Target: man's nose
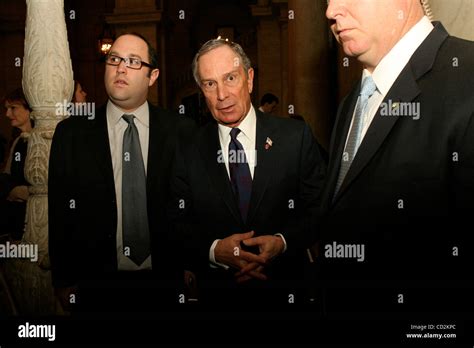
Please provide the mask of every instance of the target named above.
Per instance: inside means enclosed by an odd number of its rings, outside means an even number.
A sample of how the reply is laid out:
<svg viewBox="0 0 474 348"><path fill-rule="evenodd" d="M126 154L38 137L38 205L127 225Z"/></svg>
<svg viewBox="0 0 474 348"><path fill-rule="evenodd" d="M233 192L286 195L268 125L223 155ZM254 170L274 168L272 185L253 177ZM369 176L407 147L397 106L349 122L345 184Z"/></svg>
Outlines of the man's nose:
<svg viewBox="0 0 474 348"><path fill-rule="evenodd" d="M125 73L127 72L127 68L124 60L121 60L121 61L117 67L117 72L121 73Z"/></svg>
<svg viewBox="0 0 474 348"><path fill-rule="evenodd" d="M328 2L328 6L326 12L326 16L330 21L334 21L336 18L336 16L342 14L343 10L343 8L342 4L340 0L329 0Z"/></svg>
<svg viewBox="0 0 474 348"><path fill-rule="evenodd" d="M216 92L217 90L217 96L218 100L222 101L222 100L226 99L228 95L228 91L227 88L224 84L220 85L218 83L217 87Z"/></svg>

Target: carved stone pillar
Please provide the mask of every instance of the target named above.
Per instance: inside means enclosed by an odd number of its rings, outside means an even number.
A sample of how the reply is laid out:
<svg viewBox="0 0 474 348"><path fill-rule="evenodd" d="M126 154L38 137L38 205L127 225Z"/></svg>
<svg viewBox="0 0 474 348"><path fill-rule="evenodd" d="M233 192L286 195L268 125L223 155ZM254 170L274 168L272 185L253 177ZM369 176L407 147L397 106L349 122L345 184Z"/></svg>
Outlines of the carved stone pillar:
<svg viewBox="0 0 474 348"><path fill-rule="evenodd" d="M448 1L438 0L430 0L428 3L431 7L433 14L433 19L437 21L441 21L451 35L456 36L473 41L474 39L474 21L471 19L474 18L474 1L470 0L452 0Z"/></svg>
<svg viewBox="0 0 474 348"><path fill-rule="evenodd" d="M56 104L71 99L74 87L72 71L64 12L64 0L27 0L27 11L22 85L29 104L33 110L31 116L35 123L32 133L21 135L29 137L25 171L26 178L31 185L29 190L30 194L27 204L26 221L26 229L21 244L38 245L38 262L32 262L28 259L10 259L7 267L8 277L21 314L54 314L61 311L54 296L49 268L48 243L48 209L47 200L48 164L52 137L57 123L65 117L56 113Z"/></svg>

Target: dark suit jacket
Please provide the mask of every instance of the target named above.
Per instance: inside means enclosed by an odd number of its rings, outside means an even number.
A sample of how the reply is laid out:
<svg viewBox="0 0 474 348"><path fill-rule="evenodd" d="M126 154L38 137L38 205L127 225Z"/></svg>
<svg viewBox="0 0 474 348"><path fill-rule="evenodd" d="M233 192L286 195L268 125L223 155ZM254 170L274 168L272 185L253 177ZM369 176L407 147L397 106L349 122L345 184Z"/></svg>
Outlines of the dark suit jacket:
<svg viewBox="0 0 474 348"><path fill-rule="evenodd" d="M345 143L360 88L360 84L341 102L334 127L330 147L330 159L328 169L328 180L324 196L324 203L327 214L321 238L319 263L325 263L325 277L336 281L352 279L342 286L362 284L382 285L386 279L396 279L396 286L403 286L402 279L409 280L408 285L415 280L433 281L440 284L443 279L463 277L463 266L473 250L468 234L460 225L474 205L474 43L449 36L441 24L437 23L435 28L416 51L391 88L384 101L418 103L421 109L420 119L404 116L382 116L379 109L362 142L338 194L333 198ZM365 244L365 259L362 263L352 259L324 257L327 245L334 243ZM453 247L459 247L459 257L453 257Z"/></svg>
<svg viewBox="0 0 474 348"><path fill-rule="evenodd" d="M325 171L325 166L309 127L303 122L266 115L256 110L257 121L256 134L257 165L254 173L250 206L247 221L243 221L239 212L224 163L218 163L218 152L220 148L217 123L211 123L200 129L194 137L181 147L173 173L173 201L171 205L171 212L176 225L176 237L184 246L181 257L186 260L187 268L197 273L200 288L222 288L237 287L233 277L235 270L214 269L209 266L209 249L215 239L221 239L236 233L255 231L256 236L270 234L282 233L287 242L288 249L275 263L269 271L275 282L270 284L278 283L283 286L281 282L298 279L307 260L305 249L314 236L315 229L314 222L320 207L320 194ZM272 139L272 146L265 150L266 138Z"/></svg>
<svg viewBox="0 0 474 348"><path fill-rule="evenodd" d="M105 106L98 110L93 121L83 117L71 117L59 123L56 129L52 143L49 170L49 252L51 261L53 285L57 288L102 280L115 275L117 271L116 234L117 226L117 210L113 172L107 127L106 110ZM172 267L178 263L170 263L170 252L173 248L169 243L166 210L169 188L170 168L174 151L180 132L189 126L182 117L149 104L150 122L147 177L147 192L149 224L151 237L152 266L153 272L161 284L168 284L179 267Z"/></svg>

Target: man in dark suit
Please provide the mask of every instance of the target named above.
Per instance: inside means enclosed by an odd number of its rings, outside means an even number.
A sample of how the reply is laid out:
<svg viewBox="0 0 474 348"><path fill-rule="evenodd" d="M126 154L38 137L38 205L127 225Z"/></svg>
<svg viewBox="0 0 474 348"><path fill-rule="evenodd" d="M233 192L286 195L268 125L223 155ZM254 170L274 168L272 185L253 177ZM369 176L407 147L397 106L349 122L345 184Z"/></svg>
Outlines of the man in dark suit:
<svg viewBox="0 0 474 348"><path fill-rule="evenodd" d="M57 289L63 303L75 302L80 310L109 310L118 311L155 309L152 304L160 299L171 304L177 296L173 281L179 273L178 259L171 263L172 256L167 251L173 249L168 239L166 209L169 185L169 170L180 130L184 128L183 121L172 113L154 106L147 102L148 90L158 78L157 59L156 53L150 44L139 34L124 34L116 40L106 58L104 83L110 100L92 117L82 117L73 115L57 125L52 145L49 172L49 248L52 270L53 285Z"/></svg>
<svg viewBox="0 0 474 348"><path fill-rule="evenodd" d="M471 278L465 268L473 254L473 247L468 235L462 227L474 205L474 43L450 36L440 23L430 23L419 1L406 0L368 1L363 2L330 0L326 14L331 23L331 29L347 55L358 59L364 66L362 79L340 105L331 137L327 184L324 195L326 217L319 247L318 263L323 264L323 277L327 280L328 310L393 310L397 304L406 304L404 309L422 310L432 308L456 310L468 304L455 303L454 293L463 294L464 278ZM438 287L449 285L460 288L449 295ZM442 307L449 302L451 307Z"/></svg>
<svg viewBox="0 0 474 348"><path fill-rule="evenodd" d="M308 126L303 122L268 116L254 109L250 100L254 72L247 56L238 44L220 38L205 43L195 57L193 64L194 76L204 95L208 107L216 121L201 128L189 142L181 144L174 171L172 212L176 227L176 235L183 245L182 254L188 268L196 273L202 302L236 304L239 299L248 304L268 300L271 304L292 302L291 294L296 296L295 303L304 301L293 292L302 288L303 271L307 257L305 248L312 239L315 231L315 220L318 212L325 168L316 143ZM230 307L219 307L225 310Z"/></svg>

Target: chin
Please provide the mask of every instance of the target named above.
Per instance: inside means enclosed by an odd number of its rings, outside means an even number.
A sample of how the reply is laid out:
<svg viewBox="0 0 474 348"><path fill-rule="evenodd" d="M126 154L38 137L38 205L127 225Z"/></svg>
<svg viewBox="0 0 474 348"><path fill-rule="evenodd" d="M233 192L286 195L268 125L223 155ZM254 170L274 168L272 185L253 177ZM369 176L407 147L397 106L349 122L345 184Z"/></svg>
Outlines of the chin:
<svg viewBox="0 0 474 348"><path fill-rule="evenodd" d="M236 116L230 116L224 117L226 116L220 118L220 120L221 122L227 125L232 125L241 121L241 118Z"/></svg>

